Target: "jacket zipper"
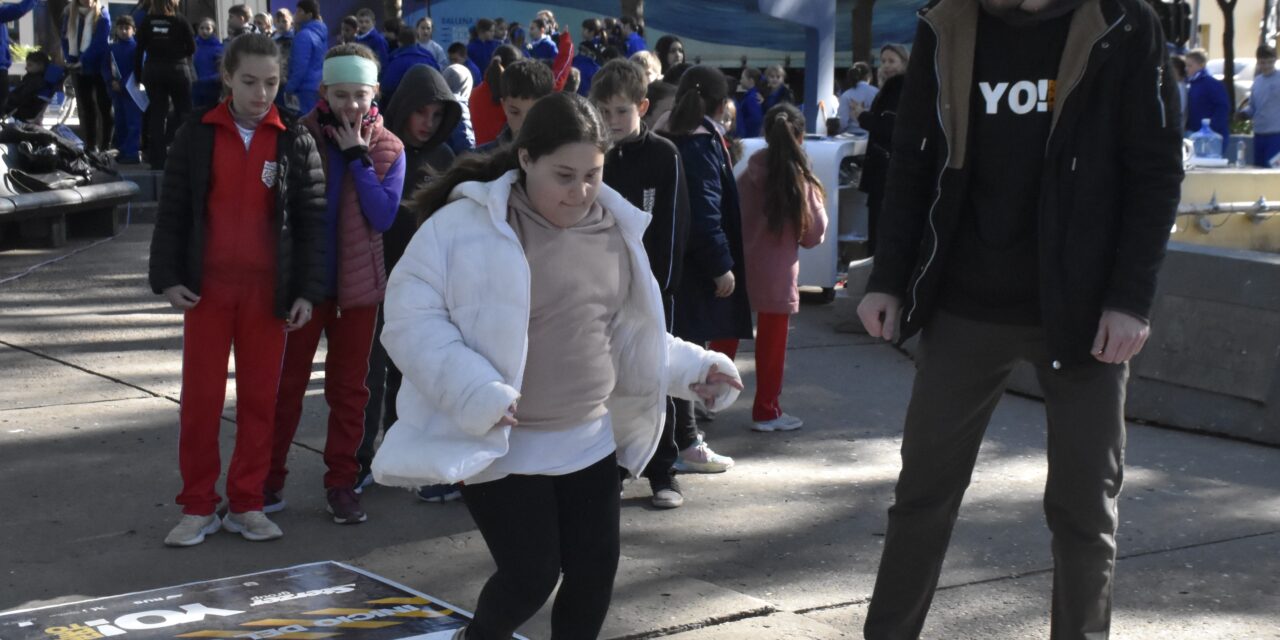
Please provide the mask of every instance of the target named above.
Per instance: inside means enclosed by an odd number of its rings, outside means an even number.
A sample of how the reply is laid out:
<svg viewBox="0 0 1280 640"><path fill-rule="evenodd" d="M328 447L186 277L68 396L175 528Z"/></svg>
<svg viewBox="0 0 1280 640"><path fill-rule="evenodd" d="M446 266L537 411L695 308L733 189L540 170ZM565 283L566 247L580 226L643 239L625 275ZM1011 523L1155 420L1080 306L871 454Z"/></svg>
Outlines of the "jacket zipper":
<svg viewBox="0 0 1280 640"><path fill-rule="evenodd" d="M1161 128L1167 128L1167 123L1166 108L1163 99L1163 70L1160 66L1156 66L1156 75L1157 81L1156 85L1157 91L1156 95L1157 101L1160 107L1161 123Z"/></svg>
<svg viewBox="0 0 1280 640"><path fill-rule="evenodd" d="M1087 72L1090 60L1086 59L1085 72L1080 75L1068 90L1067 92L1062 94L1062 99L1058 101L1055 107L1060 113L1067 100L1083 80ZM1090 44L1089 51L1090 57L1092 57L1092 53L1097 44L1107 36L1113 30L1122 23L1127 16L1122 12L1115 22L1113 23ZM1045 153L1047 159L1051 143L1053 139L1053 135L1056 130L1057 119L1051 126L1049 134L1046 140Z"/></svg>
<svg viewBox="0 0 1280 640"><path fill-rule="evenodd" d="M935 75L938 85L938 105L937 112L938 122L943 133L943 140L947 147L946 158L943 168L939 172L935 189L935 198L929 209L928 220L932 241L931 253L915 282L912 288L911 297L911 308L907 314L906 321L910 323L918 306L918 294L920 285L937 255L938 239L934 215L942 194L941 183L946 170L950 163L951 151L951 146L946 139L946 132L942 114L941 101L942 78L938 61L940 47L935 45L934 65ZM936 42L940 39L936 28L927 18L922 16L922 21L932 30ZM922 150L927 143L927 136L922 142Z"/></svg>

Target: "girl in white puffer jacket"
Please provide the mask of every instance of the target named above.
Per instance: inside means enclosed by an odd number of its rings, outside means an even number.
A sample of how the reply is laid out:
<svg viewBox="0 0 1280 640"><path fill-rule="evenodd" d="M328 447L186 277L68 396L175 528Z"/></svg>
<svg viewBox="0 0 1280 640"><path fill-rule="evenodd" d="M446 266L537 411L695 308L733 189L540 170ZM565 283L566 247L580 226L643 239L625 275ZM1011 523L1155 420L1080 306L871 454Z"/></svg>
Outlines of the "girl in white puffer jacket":
<svg viewBox="0 0 1280 640"><path fill-rule="evenodd" d="M701 400L719 409L731 404L743 386L730 359L667 335L660 296L641 241L650 218L601 182L608 132L595 108L579 96L556 92L533 106L515 143L492 155L465 158L420 193L414 206L426 219L391 276L385 304L383 343L406 380L398 399L399 415L372 464L378 483L410 487L464 481L463 496L499 568L482 590L473 622L458 638L508 638L542 606L564 573L551 622L553 637L597 637L607 612L619 555L619 466L638 476L658 445L667 395Z"/></svg>

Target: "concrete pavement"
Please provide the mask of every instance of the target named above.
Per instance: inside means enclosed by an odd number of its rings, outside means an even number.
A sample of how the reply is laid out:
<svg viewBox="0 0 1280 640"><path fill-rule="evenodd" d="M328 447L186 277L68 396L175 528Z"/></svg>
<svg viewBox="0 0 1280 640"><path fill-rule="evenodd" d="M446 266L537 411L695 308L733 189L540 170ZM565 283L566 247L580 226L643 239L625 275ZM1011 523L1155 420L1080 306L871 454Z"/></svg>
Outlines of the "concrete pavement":
<svg viewBox="0 0 1280 640"><path fill-rule="evenodd" d="M321 481L324 407L317 369L292 459L288 509L275 519L287 533L282 541L257 545L221 532L192 550L165 549L160 541L178 516L176 453L181 338L180 316L147 290L145 277L150 225L136 223L115 239L0 286L0 363L8 383L0 387L0 488L0 610L116 594L321 560L344 560L468 609L492 566L463 504L427 505L403 491L378 487L366 492L369 523L341 528L325 518ZM736 458L738 467L719 476L682 476L688 502L676 511L653 510L644 483L629 485L623 510L623 557L606 638L778 639L859 637L898 467L897 447L912 373L912 362L900 352L864 337L833 333L833 307L805 305L792 333L784 398L786 409L806 419L805 429L783 435L748 432L753 360L749 350L738 357L749 386L741 401L706 428L713 448ZM1130 425L1113 638L1280 638L1280 449L1142 425ZM1043 407L1038 401L1009 395L995 414L957 527L925 636L931 638L1047 638L1051 562L1040 502L1045 473ZM0 252L0 281L87 243L75 242L59 251ZM233 438L234 389L229 389L223 461ZM546 611L523 630L532 638L548 637Z"/></svg>

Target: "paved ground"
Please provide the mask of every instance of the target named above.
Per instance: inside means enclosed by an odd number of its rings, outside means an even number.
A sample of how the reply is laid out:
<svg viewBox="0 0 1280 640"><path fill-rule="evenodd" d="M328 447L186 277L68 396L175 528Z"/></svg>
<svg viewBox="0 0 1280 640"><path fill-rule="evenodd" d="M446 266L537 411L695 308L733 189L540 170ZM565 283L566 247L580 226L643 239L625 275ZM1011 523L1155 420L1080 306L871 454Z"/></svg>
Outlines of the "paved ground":
<svg viewBox="0 0 1280 640"><path fill-rule="evenodd" d="M317 370L293 457L288 509L277 518L287 535L279 542L255 545L222 533L196 549L168 550L160 541L177 517L176 425L180 362L180 317L147 290L144 276L151 227L137 223L116 239L7 283L30 266L88 244L81 241L59 251L0 252L0 367L7 382L0 390L0 611L126 592L329 559L349 562L468 608L492 565L463 505L426 505L402 491L376 487L367 493L368 524L340 528L324 518L320 486L323 404ZM750 391L709 427L710 443L739 462L725 475L683 477L689 500L681 510L655 511L648 505L646 486L629 486L623 510L623 561L606 637L692 640L857 638L874 577L898 464L898 439L913 366L904 354L861 337L836 334L834 307L805 305L793 331L784 401L808 426L789 435L748 432ZM1144 426L1130 426L1114 638L1280 638L1280 449ZM1046 639L1051 564L1039 500L1045 475L1043 411L1039 402L1010 395L993 418L924 636L931 638ZM526 626L530 638L548 637L546 614ZM231 442L234 393L229 394L225 441ZM739 360L750 386L753 362L748 351Z"/></svg>

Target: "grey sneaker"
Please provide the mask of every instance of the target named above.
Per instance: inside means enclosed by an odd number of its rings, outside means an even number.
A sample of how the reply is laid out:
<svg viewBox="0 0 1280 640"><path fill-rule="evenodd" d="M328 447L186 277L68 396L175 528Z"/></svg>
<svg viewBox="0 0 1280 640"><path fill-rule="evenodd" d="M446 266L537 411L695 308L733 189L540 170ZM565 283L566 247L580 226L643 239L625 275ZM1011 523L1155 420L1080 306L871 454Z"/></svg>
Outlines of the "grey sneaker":
<svg viewBox="0 0 1280 640"><path fill-rule="evenodd" d="M283 533L279 527L266 517L262 511L250 511L242 513L231 513L222 522L223 528L229 532L239 533L246 539L252 541L265 541L272 540L282 537Z"/></svg>
<svg viewBox="0 0 1280 640"><path fill-rule="evenodd" d="M655 507L668 509L681 507L684 501L682 490L675 476L667 476L662 478L650 479L650 485L652 492L652 503Z"/></svg>
<svg viewBox="0 0 1280 640"><path fill-rule="evenodd" d="M264 491L263 513L274 513L282 511L286 508L287 504L281 491Z"/></svg>
<svg viewBox="0 0 1280 640"><path fill-rule="evenodd" d="M184 515L179 522L166 537L164 542L167 546L180 547L185 547L197 545L203 542L206 536L217 531L222 523L216 514L210 514L206 516L190 515Z"/></svg>
<svg viewBox="0 0 1280 640"><path fill-rule="evenodd" d="M779 417L768 421L758 421L753 423L752 430L759 432L791 431L801 428L804 424L802 420L794 416L784 413L782 413Z"/></svg>

